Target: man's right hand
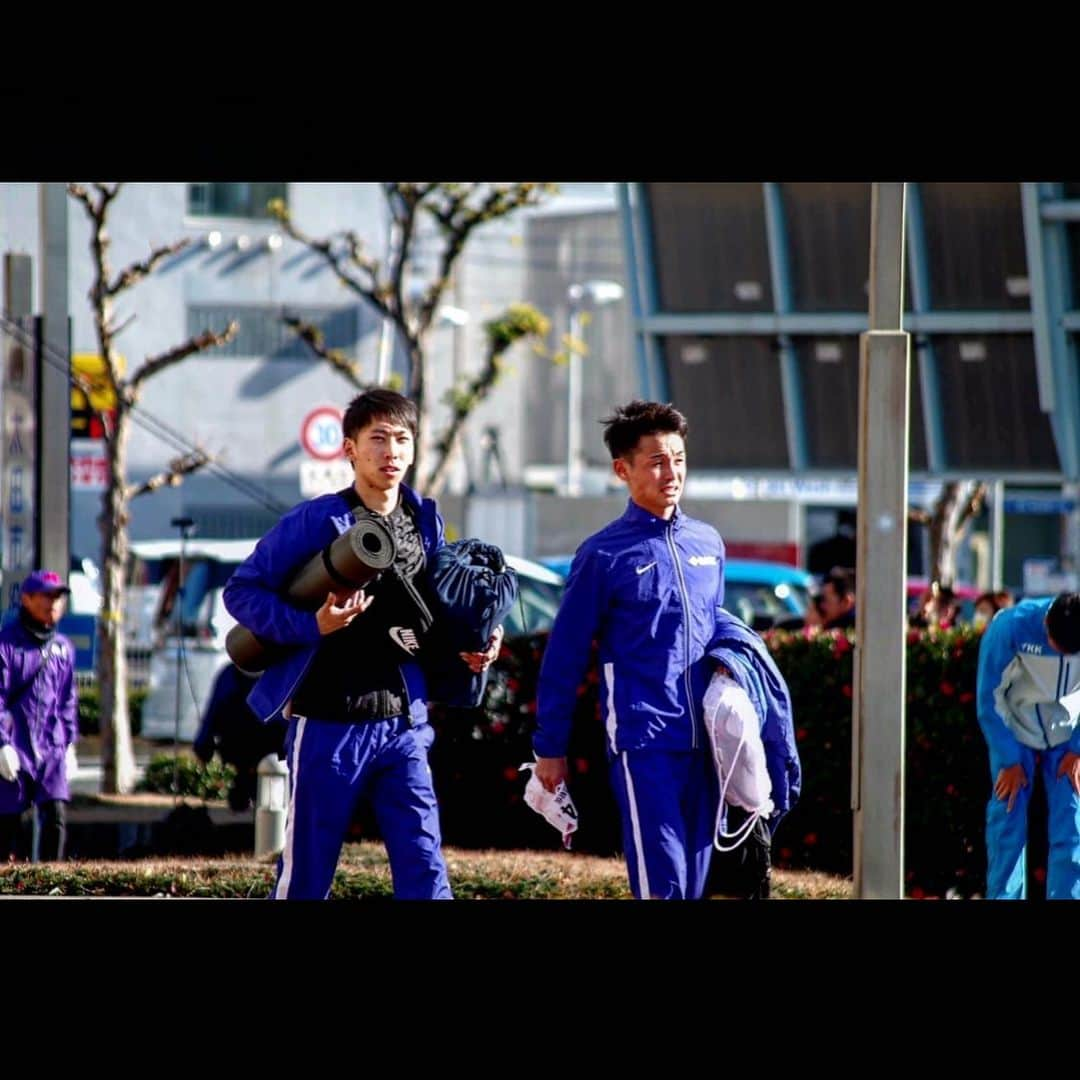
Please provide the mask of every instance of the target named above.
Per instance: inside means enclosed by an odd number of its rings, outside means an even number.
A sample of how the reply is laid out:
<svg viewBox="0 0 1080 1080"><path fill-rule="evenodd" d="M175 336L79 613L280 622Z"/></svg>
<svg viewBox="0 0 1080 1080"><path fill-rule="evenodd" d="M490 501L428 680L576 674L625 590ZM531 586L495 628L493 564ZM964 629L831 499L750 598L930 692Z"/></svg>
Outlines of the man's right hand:
<svg viewBox="0 0 1080 1080"><path fill-rule="evenodd" d="M1027 786L1027 779L1022 765L1017 764L1001 769L998 773L994 787L994 795L1001 800L1008 799L1007 813L1011 813L1017 796L1020 790Z"/></svg>
<svg viewBox="0 0 1080 1080"><path fill-rule="evenodd" d="M565 781L568 774L567 761L565 757L538 757L534 773L544 788L548 791L554 793L561 782Z"/></svg>
<svg viewBox="0 0 1080 1080"><path fill-rule="evenodd" d="M324 636L348 626L355 617L368 609L375 597L365 595L363 590L357 590L339 605L334 593L330 591L324 603L315 614L320 634Z"/></svg>

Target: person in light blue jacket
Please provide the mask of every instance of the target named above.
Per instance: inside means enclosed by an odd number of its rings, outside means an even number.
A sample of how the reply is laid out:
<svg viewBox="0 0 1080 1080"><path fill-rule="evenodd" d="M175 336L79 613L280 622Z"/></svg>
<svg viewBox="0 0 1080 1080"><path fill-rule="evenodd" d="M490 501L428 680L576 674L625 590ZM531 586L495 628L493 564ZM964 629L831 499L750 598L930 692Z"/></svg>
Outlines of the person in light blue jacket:
<svg viewBox="0 0 1080 1080"><path fill-rule="evenodd" d="M987 807L987 897L1003 899L1023 899L1026 895L1026 853L1030 791L1038 756L1046 787L1048 807L1049 857L1047 875L1047 899L1080 899L1080 638L1080 593L1063 593L1055 598L1024 601L1014 607L998 611L986 630L980 646L977 682L978 721L988 744L993 791Z"/></svg>
<svg viewBox="0 0 1080 1080"><path fill-rule="evenodd" d="M535 777L551 792L568 776L566 756L573 713L594 638L599 641L600 693L612 783L621 812L623 843L631 889L637 898L698 899L703 895L711 853L719 790L702 711L704 693L717 663L708 656L723 598L724 543L715 529L678 509L686 475L686 418L668 404L634 401L606 420L605 438L616 475L628 485L629 500L625 514L583 542L573 560L564 595L541 666L533 747L537 758Z"/></svg>

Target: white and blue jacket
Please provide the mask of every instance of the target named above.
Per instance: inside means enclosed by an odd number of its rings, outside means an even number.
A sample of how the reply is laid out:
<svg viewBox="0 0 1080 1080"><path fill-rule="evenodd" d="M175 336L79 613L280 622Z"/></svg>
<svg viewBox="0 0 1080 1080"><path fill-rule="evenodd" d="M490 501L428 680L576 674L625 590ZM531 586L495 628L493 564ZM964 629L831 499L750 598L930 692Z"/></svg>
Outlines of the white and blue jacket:
<svg viewBox="0 0 1080 1080"><path fill-rule="evenodd" d="M297 608L285 600L283 595L290 580L311 558L354 524L352 509L340 492L316 497L293 508L260 540L253 553L233 573L223 591L224 606L238 622L260 637L281 645L294 646L261 675L247 699L257 717L266 722L278 717L299 686L310 665L322 640L314 612ZM401 496L415 511L417 526L428 562L444 542L444 526L433 499L420 497L404 484L400 485ZM399 665L409 701L409 714L413 725L427 721L425 676L418 663L406 661Z"/></svg>
<svg viewBox="0 0 1080 1080"><path fill-rule="evenodd" d="M537 728L532 741L537 756L562 757L566 753L578 689L587 670L593 638L599 641L601 711L610 754L644 748L681 751L707 747L701 705L714 665L705 654L715 631L717 611L723 600L724 544L716 529L677 510L669 521L657 517L630 501L624 515L585 541L577 551L541 667L537 704Z"/></svg>
<svg viewBox="0 0 1080 1080"><path fill-rule="evenodd" d="M997 612L987 628L980 645L977 682L977 710L979 723L994 755L1004 768L1020 763L1019 744L1037 750L1046 750L1068 743L1071 750L1080 754L1080 654L1063 655L1050 646L1044 619L1054 598L1025 601Z"/></svg>

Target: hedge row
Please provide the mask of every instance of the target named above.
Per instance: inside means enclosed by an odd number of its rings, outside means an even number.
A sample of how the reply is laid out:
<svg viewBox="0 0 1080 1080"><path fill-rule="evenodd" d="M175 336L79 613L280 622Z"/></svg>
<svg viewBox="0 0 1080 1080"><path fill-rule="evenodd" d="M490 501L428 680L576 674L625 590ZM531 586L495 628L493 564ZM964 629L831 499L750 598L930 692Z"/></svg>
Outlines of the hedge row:
<svg viewBox="0 0 1080 1080"><path fill-rule="evenodd" d="M950 888L964 895L983 892L985 879L984 816L990 789L987 754L975 715L975 682L979 633L968 626L952 630L911 631L908 638L906 743L905 858L909 895L944 895ZM537 675L546 638L539 636L512 641L492 670L483 711L432 710L438 734L430 756L446 843L469 847L556 847L556 832L522 803L525 775L517 770L522 762L531 761ZM804 784L801 802L779 827L774 842L775 864L849 874L852 868L851 755L852 639L849 631L768 634L769 645L788 682L793 698ZM618 820L608 780L603 731L598 717L597 676L594 664L581 691L569 749L570 785L581 818L575 848L608 855L621 849Z"/></svg>

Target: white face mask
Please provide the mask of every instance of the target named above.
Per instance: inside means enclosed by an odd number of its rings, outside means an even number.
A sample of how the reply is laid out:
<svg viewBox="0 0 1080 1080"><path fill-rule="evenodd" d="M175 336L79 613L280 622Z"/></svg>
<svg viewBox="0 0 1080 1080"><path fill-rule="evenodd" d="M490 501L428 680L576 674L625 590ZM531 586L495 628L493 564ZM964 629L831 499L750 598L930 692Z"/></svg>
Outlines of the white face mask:
<svg viewBox="0 0 1080 1080"><path fill-rule="evenodd" d="M973 625L977 628L984 626L989 620L989 616L983 611L975 611L973 618Z"/></svg>

